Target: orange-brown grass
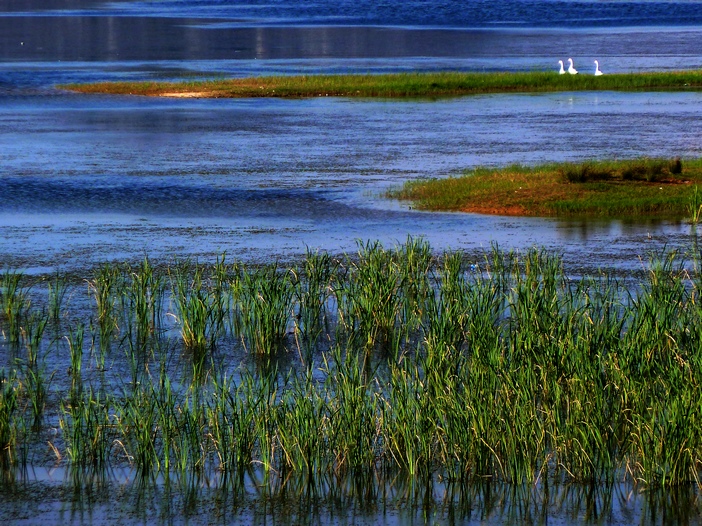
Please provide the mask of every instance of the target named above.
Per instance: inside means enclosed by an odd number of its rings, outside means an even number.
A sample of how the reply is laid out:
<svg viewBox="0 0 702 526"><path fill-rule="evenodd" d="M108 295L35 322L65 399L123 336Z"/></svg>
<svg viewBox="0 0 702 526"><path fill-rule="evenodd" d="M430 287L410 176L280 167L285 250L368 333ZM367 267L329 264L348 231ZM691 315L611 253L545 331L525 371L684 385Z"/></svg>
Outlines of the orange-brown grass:
<svg viewBox="0 0 702 526"><path fill-rule="evenodd" d="M590 171L599 174L599 178L577 182L570 180L568 174L578 165L568 164L550 164L533 167L513 166L498 168L480 168L465 172L461 177L413 181L407 182L402 189L389 192L389 197L412 201L415 208L436 211L456 211L487 214L531 216L567 216L622 217L637 216L683 218L690 214L688 206L696 184L702 183L702 162L698 160L685 160L680 174L674 167L676 161L633 160L629 161L604 161L587 163ZM633 178L627 174L645 171L641 167L659 163L663 168L657 176Z"/></svg>

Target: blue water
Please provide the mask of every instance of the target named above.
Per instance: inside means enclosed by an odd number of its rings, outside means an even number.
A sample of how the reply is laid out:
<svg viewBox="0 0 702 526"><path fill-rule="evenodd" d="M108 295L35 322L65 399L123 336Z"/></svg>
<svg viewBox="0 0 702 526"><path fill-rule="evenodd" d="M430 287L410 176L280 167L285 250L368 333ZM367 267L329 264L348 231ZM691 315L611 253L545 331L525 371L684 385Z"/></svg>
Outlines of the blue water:
<svg viewBox="0 0 702 526"><path fill-rule="evenodd" d="M699 29L702 24L702 4L698 1L656 2L619 2L495 0L469 1L324 1L310 2L276 1L245 2L213 1L90 2L86 0L45 0L32 3L32 11L21 2L7 1L0 8L0 60L9 63L65 63L64 72L68 77L85 62L111 64L106 78L151 76L155 67L165 76L181 73L248 74L251 69L246 60L283 60L289 62L260 68L263 74L280 72L297 65L288 61L332 60L315 66L330 70L367 69L454 69L505 70L551 68L561 55L598 56L609 71L684 68L699 65ZM0 77L0 86L34 82L32 68L16 78ZM378 59L394 59L389 63L367 63ZM413 59L408 63L397 63L399 59Z"/></svg>
<svg viewBox="0 0 702 526"><path fill-rule="evenodd" d="M56 267L87 268L107 259L140 259L146 251L155 259L182 256L212 258L224 251L236 258L263 260L301 255L308 246L338 252L353 251L357 237L392 244L412 235L426 237L437 249L458 248L478 252L496 241L507 248L523 248L538 244L563 252L566 259L592 267L636 265L643 252L662 246L689 246L689 228L683 224L636 222L582 222L421 213L381 197L382 192L417 177L445 177L474 166L661 155L699 156L702 143L701 95L608 93L482 96L435 102L322 99L302 101L240 100L162 100L126 97L80 96L55 89L60 83L133 79L181 79L280 74L454 70L471 71L549 70L571 55L582 74L589 74L596 57L605 72L702 68L702 2L452 1L256 1L252 2L198 1L97 2L88 0L43 0L30 3L0 1L0 255L0 265L45 273Z"/></svg>
<svg viewBox="0 0 702 526"><path fill-rule="evenodd" d="M591 267L636 265L643 252L662 246L689 246L689 228L683 224L636 222L582 222L421 213L380 197L384 190L416 177L445 177L474 166L659 155L700 156L702 96L695 94L634 94L608 93L484 96L432 102L363 101L325 98L303 101L239 100L162 100L126 97L79 96L55 89L60 83L133 79L181 79L280 74L454 70L507 71L556 69L558 60L573 57L582 74L589 74L596 57L605 72L702 68L702 2L410 1L261 1L253 2L199 1L97 2L86 0L43 0L30 3L0 1L0 254L0 265L47 273L56 267L87 268L107 259L140 259L146 251L155 259L188 256L210 259L225 250L231 257L261 260L298 256L309 246L336 252L353 251L356 239L378 239L390 245L412 235L426 237L437 249L458 248L478 252L496 241L507 248L523 248L538 244L563 252L566 258Z"/></svg>
<svg viewBox="0 0 702 526"><path fill-rule="evenodd" d="M636 1L630 0L608 1L555 0L463 0L443 1L427 0L385 1L363 0L320 0L316 1L272 0L247 1L215 0L202 1L164 0L137 2L92 2L81 0L32 2L32 8L10 0L0 6L6 13L16 16L31 16L154 17L227 21L230 25L258 27L263 25L306 26L384 26L417 27L484 28L514 27L519 28L589 28L685 26L692 26L702 24L702 14L699 0L667 1Z"/></svg>

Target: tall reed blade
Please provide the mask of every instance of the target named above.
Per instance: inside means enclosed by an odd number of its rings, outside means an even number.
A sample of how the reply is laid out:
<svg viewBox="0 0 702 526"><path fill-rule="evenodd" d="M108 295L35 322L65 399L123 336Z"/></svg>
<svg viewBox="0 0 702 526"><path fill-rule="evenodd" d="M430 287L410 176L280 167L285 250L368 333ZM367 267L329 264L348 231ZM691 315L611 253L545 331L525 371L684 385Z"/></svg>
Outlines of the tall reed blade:
<svg viewBox="0 0 702 526"><path fill-rule="evenodd" d="M4 337L14 346L19 345L20 340L21 326L24 315L29 306L29 300L27 297L27 292L21 285L23 278L23 273L7 270L0 277L0 312L7 328L3 333Z"/></svg>
<svg viewBox="0 0 702 526"><path fill-rule="evenodd" d="M17 380L13 373L6 375L5 369L0 369L0 469L7 471L11 467L15 460L16 456L17 438L15 424L14 426L15 413L17 409Z"/></svg>

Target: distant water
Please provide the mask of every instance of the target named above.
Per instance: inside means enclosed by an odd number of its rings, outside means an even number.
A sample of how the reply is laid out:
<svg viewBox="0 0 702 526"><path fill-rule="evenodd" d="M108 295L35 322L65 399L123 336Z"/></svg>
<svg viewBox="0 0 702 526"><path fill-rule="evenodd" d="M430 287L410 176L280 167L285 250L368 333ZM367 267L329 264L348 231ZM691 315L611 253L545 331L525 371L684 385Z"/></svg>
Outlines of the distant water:
<svg viewBox="0 0 702 526"><path fill-rule="evenodd" d="M572 261L592 267L637 265L637 257L656 247L689 245L689 226L664 222L581 222L420 213L379 196L387 188L417 177L446 177L472 166L653 155L700 156L702 95L696 94L613 94L494 95L436 102L329 100L285 101L251 100L208 101L79 96L54 89L60 83L136 79L190 79L252 75L455 70L468 71L554 70L557 60L572 56L582 74L588 74L596 57L605 72L702 69L702 1L574 1L480 0L476 1L262 0L241 2L218 0L95 1L91 0L0 0L0 263L42 273L57 266L88 267L106 259L140 259L146 251L155 258L182 256L209 258L226 250L231 257L268 259L302 254L307 246L336 252L354 250L355 238L373 238L391 244L412 235L426 237L437 248L480 250L495 241L510 249L540 244L561 251Z"/></svg>
<svg viewBox="0 0 702 526"><path fill-rule="evenodd" d="M462 69L499 70L548 68L563 54L587 57L598 55L609 71L622 70L687 68L700 63L699 29L702 25L702 3L698 0L661 2L651 1L582 1L528 0L423 1L321 0L309 3L286 0L232 2L228 0L181 0L93 2L86 0L44 0L28 3L6 0L0 2L0 60L10 63L65 63L72 71L83 62L105 62L115 65L107 74L118 72L131 77L149 74L153 66L145 67L144 62L161 64L163 75L176 75L183 72L247 74L252 67L243 62L251 60L328 60L334 63L315 65L332 70L388 68L401 69ZM273 64L261 73L280 72L296 64ZM411 59L410 63L367 63L363 60ZM240 68L218 63L235 60ZM22 83L31 79L19 77L13 80Z"/></svg>
<svg viewBox="0 0 702 526"><path fill-rule="evenodd" d="M290 0L257 0L243 1L221 0L192 0L122 1L103 2L84 0L35 0L28 5L14 0L0 1L0 10L8 14L43 16L140 17L216 20L226 20L230 25L259 27L263 25L333 26L337 25L368 26L479 28L594 28L682 26L692 26L702 24L702 13L699 0L647 1L622 0L614 1L558 0L402 0L387 1L367 0L317 0L313 2Z"/></svg>

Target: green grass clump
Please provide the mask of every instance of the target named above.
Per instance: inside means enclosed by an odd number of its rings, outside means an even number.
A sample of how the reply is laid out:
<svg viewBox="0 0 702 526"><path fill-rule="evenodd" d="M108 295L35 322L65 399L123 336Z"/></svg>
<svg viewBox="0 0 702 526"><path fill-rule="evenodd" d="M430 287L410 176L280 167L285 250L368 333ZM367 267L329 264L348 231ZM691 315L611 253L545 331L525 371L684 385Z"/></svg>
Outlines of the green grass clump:
<svg viewBox="0 0 702 526"><path fill-rule="evenodd" d="M119 275L118 269L113 266L107 265L102 265L97 270L94 277L88 281L88 285L95 302L97 323L99 330L99 337L100 355L104 356L105 352L109 349L112 338L119 325L115 309L116 297L116 290L118 285Z"/></svg>
<svg viewBox="0 0 702 526"><path fill-rule="evenodd" d="M454 72L422 73L285 76L174 82L113 82L65 85L60 88L85 93L103 93L157 96L238 97L271 97L294 98L326 96L404 98L457 96L486 93L542 92L607 90L640 91L662 90L673 91L702 90L702 73L698 71L614 74L597 77L582 74L577 76L559 75L555 72L477 73Z"/></svg>
<svg viewBox="0 0 702 526"><path fill-rule="evenodd" d="M425 241L413 239L389 249L376 242L360 242L357 253L337 260L311 251L305 261L287 268L275 264L251 269L219 260L214 266L190 264L154 271L153 279L163 283L164 309L174 308L174 321L136 347L128 335L115 342L125 352L108 354L107 369L92 370L82 355L82 316L95 318L101 308L90 291L85 313L69 312L68 352L57 353L57 367L72 374L56 375L50 384L44 361L15 360L0 372L0 469L10 481L20 458L45 458L47 442L57 461L73 471L106 478L114 466L132 470L142 485L177 482L190 490L207 484L244 492L247 486L269 496L333 493L335 497L372 498L388 488L405 498L438 484L465 497L487 481L519 488L569 484L573 487L683 488L702 487L702 319L700 274L673 251L652 256L644 272L621 281L605 274L572 279L559 255L535 248L519 254L494 248L472 262L461 252L434 253ZM29 332L40 357L55 344L35 320ZM194 374L195 350L202 345L211 365L206 374ZM136 305L127 267L120 266L125 303ZM309 324L310 346L303 355L293 335L305 333L296 324ZM30 434L24 420L35 418L37 402L44 413ZM22 455L31 445L38 456ZM203 298L197 309L189 303Z"/></svg>
<svg viewBox="0 0 702 526"><path fill-rule="evenodd" d="M402 188L388 193L389 197L412 201L414 206L422 210L455 211L507 215L541 216L622 217L639 216L683 219L690 215L689 203L693 185L702 180L702 161L697 159L683 161L678 158L672 159L638 159L622 161L595 161L577 164L573 163L549 164L531 167L516 165L500 168L476 168L459 177L412 181L407 182Z"/></svg>
<svg viewBox="0 0 702 526"><path fill-rule="evenodd" d="M17 380L13 372L7 375L4 368L0 370L0 469L6 471L14 464L16 456L17 440L17 424L15 418L17 407L17 390L18 392Z"/></svg>
<svg viewBox="0 0 702 526"><path fill-rule="evenodd" d="M24 275L20 272L5 270L0 277L0 314L6 323L6 330L3 330L3 337L7 339L11 344L16 346L20 343L21 327L25 316L29 308L30 302L28 296L28 291L22 285Z"/></svg>
<svg viewBox="0 0 702 526"><path fill-rule="evenodd" d="M236 281L237 298L241 319L239 324L241 335L248 349L252 352L264 355L270 355L283 347L292 318L294 290L291 272L279 270L277 265L271 265L250 271L243 271Z"/></svg>
<svg viewBox="0 0 702 526"><path fill-rule="evenodd" d="M333 290L333 281L338 265L330 255L326 253L308 251L300 273L293 271L291 274L297 311L295 318L296 332L303 338L300 344L304 349L305 360L309 365L312 361L312 354L324 332L327 316L326 306Z"/></svg>

